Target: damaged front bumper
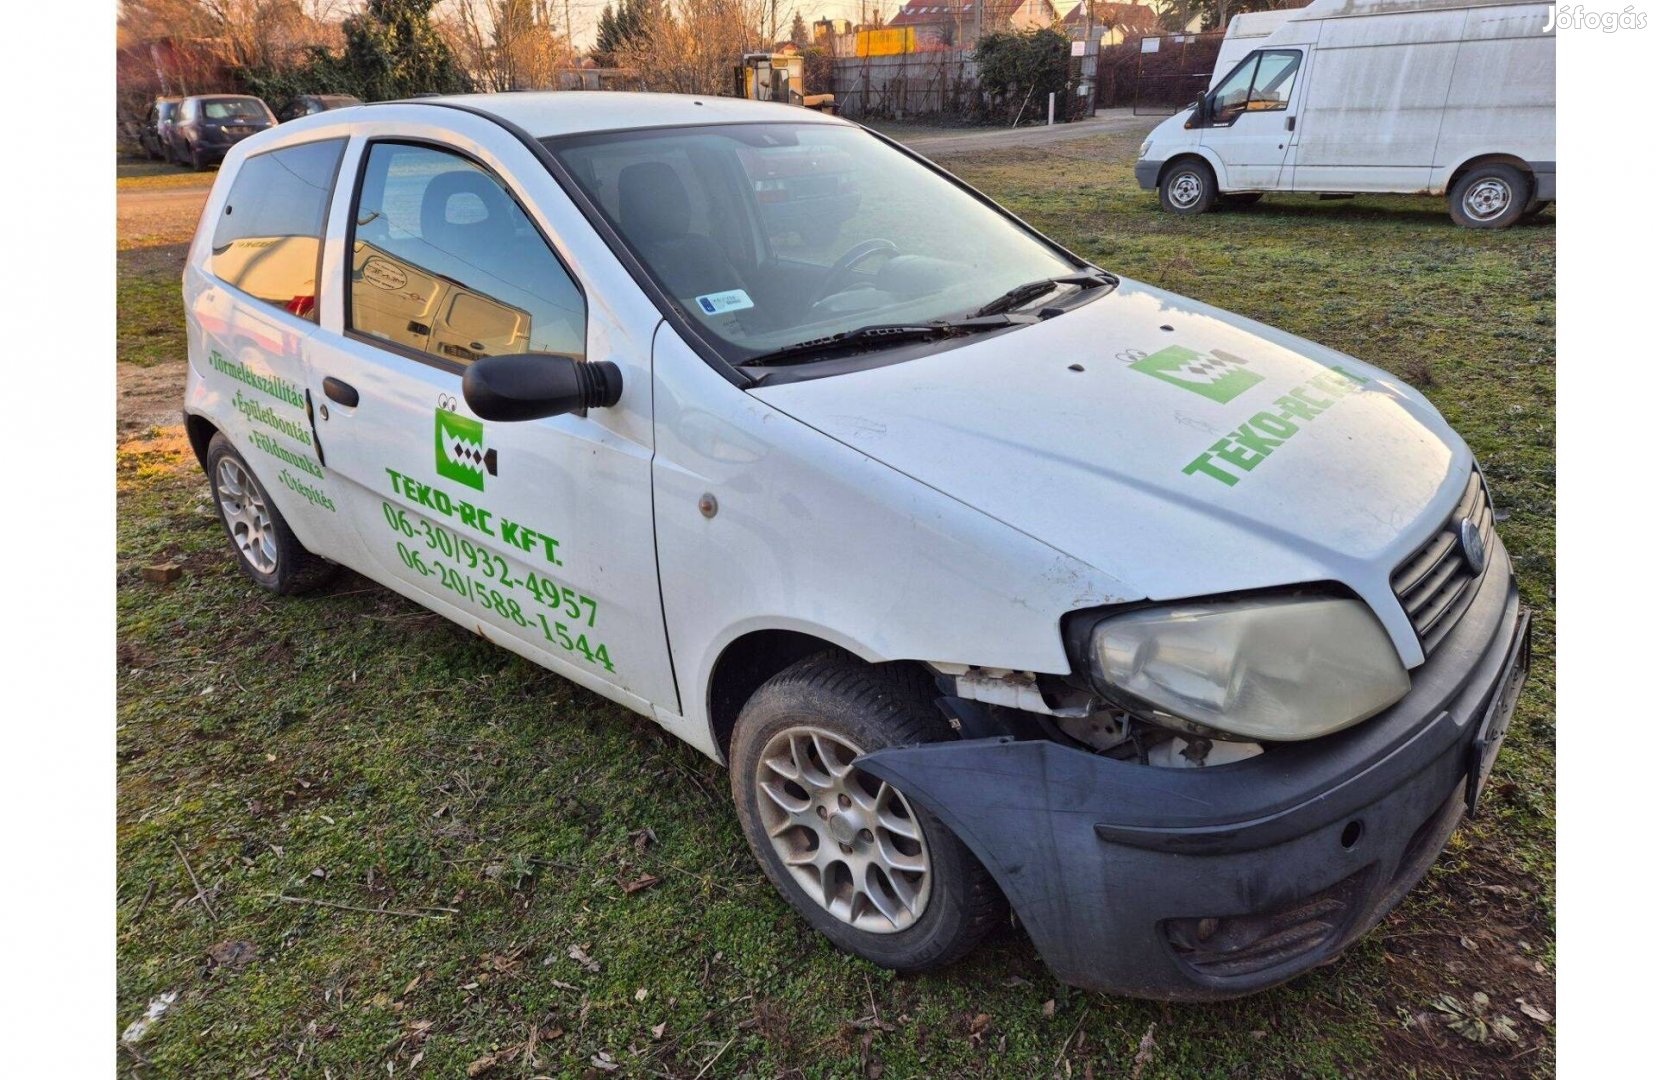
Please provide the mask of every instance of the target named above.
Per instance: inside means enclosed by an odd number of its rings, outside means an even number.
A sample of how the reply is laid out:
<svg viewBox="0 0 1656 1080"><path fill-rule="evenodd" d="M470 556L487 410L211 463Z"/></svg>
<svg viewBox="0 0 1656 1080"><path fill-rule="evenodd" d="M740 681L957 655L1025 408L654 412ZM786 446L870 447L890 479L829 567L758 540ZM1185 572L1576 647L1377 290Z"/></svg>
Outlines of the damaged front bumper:
<svg viewBox="0 0 1656 1080"><path fill-rule="evenodd" d="M899 787L951 828L994 875L1047 964L1061 980L1077 986L1155 999L1217 999L1250 993L1285 981L1332 958L1379 921L1423 875L1477 795L1507 726L1528 666L1529 614L1520 605L1508 558L1497 541L1477 597L1427 664L1413 671L1411 693L1385 712L1351 729L1306 743L1283 744L1247 761L1204 769L1163 769L1110 758L1040 739L989 738L880 750L859 760L858 767Z"/></svg>

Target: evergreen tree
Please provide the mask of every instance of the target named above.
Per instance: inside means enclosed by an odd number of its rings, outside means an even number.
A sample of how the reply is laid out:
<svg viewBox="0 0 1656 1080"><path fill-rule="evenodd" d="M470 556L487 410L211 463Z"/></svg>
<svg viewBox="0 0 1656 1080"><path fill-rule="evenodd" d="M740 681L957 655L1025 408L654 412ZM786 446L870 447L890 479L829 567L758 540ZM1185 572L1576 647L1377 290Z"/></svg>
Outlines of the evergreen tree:
<svg viewBox="0 0 1656 1080"><path fill-rule="evenodd" d="M810 43L810 33L802 14L796 9L794 13L790 29L790 40L803 51Z"/></svg>
<svg viewBox="0 0 1656 1080"><path fill-rule="evenodd" d="M473 82L457 62L430 19L430 11L437 0L369 0L365 11L344 20L345 49L339 60L341 80L355 87L354 92L365 100L382 100L400 98L423 92L448 93L470 92Z"/></svg>

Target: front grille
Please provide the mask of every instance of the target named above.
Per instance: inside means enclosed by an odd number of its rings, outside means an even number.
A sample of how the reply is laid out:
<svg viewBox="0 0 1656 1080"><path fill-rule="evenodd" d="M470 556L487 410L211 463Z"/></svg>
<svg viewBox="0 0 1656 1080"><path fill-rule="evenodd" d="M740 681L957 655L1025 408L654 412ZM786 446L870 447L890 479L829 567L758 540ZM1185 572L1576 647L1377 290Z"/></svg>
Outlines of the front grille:
<svg viewBox="0 0 1656 1080"><path fill-rule="evenodd" d="M1390 583L1411 622L1428 657L1456 625L1475 595L1475 584L1481 576L1468 565L1460 538L1460 522L1469 518L1474 521L1487 551L1494 550L1494 512L1480 472L1475 469L1462 498L1435 535L1393 572Z"/></svg>
<svg viewBox="0 0 1656 1080"><path fill-rule="evenodd" d="M1198 974L1216 978L1241 978L1304 959L1336 944L1357 912L1368 870L1359 872L1318 893L1271 912L1252 915L1195 919L1173 919L1163 923L1163 930L1178 959Z"/></svg>

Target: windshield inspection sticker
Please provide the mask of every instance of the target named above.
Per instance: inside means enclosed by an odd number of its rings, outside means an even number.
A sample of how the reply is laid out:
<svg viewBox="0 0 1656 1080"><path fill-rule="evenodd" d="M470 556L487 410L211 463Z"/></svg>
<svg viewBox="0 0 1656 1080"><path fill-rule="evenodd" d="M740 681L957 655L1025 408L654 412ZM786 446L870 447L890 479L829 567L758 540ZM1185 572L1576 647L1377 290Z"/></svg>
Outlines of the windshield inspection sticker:
<svg viewBox="0 0 1656 1080"><path fill-rule="evenodd" d="M1245 391L1263 380L1263 376L1245 369L1248 360L1219 350L1204 354L1182 346L1170 346L1140 359L1130 365L1131 369L1194 392L1221 404L1227 403Z"/></svg>
<svg viewBox="0 0 1656 1080"><path fill-rule="evenodd" d="M755 305L746 292L740 288L728 291L703 295L696 297L696 303L705 314L712 315L751 308Z"/></svg>
<svg viewBox="0 0 1656 1080"><path fill-rule="evenodd" d="M1243 473L1251 471L1306 424L1337 403L1340 399L1361 388L1366 379L1331 365L1329 369L1275 399L1275 409L1257 412L1184 467L1182 471L1187 475L1204 474L1229 486L1236 486Z"/></svg>

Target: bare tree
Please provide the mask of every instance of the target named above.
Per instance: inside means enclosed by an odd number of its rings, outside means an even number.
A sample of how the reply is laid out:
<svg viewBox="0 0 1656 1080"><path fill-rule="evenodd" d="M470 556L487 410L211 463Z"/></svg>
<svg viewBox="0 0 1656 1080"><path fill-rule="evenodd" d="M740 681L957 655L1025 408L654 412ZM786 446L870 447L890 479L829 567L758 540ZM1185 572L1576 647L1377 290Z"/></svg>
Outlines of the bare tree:
<svg viewBox="0 0 1656 1080"><path fill-rule="evenodd" d="M566 14L555 0L459 0L453 6L454 17L447 28L458 57L482 89L497 91L553 87L558 69L572 66L576 58L565 33L560 32L560 21L567 23Z"/></svg>
<svg viewBox="0 0 1656 1080"><path fill-rule="evenodd" d="M724 93L731 83L731 71L744 52L769 50L772 39L765 34L771 17L771 0L665 0L649 25L647 33L625 45L618 53L617 63L633 70L646 89L693 94Z"/></svg>

